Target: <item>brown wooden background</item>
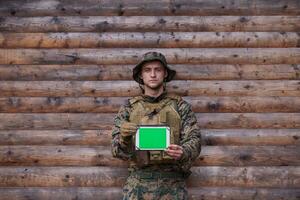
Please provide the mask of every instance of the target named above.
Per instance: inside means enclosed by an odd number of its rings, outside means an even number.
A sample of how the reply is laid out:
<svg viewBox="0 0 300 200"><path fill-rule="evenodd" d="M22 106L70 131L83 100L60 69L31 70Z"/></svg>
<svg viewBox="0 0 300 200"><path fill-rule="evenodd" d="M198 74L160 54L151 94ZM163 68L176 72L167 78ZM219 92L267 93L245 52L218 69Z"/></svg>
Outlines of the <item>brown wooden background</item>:
<svg viewBox="0 0 300 200"><path fill-rule="evenodd" d="M193 174L188 181L190 199L217 200L279 199L300 200L300 25L300 0L157 0L153 1L139 0L100 1L96 0L0 0L0 195L0 200L25 199L65 199L120 199L122 185L127 174L126 163L112 158L110 151L110 133L114 115L127 98L140 92L137 86L131 79L131 69L142 54L150 50L156 50L165 54L168 60L178 73L175 81L167 86L170 91L183 95L197 114L199 125L203 131L204 145L200 156L192 170Z"/></svg>

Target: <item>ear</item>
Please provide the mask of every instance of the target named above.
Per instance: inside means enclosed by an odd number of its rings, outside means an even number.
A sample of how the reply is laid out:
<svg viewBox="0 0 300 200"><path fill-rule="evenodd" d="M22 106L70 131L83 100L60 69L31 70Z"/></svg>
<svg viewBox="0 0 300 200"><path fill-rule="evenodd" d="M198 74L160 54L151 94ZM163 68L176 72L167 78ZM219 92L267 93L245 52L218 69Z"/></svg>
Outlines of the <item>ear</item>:
<svg viewBox="0 0 300 200"><path fill-rule="evenodd" d="M168 74L168 72L165 68L165 74L164 78L167 78Z"/></svg>
<svg viewBox="0 0 300 200"><path fill-rule="evenodd" d="M141 77L141 73L137 76L142 80L143 80L142 75Z"/></svg>

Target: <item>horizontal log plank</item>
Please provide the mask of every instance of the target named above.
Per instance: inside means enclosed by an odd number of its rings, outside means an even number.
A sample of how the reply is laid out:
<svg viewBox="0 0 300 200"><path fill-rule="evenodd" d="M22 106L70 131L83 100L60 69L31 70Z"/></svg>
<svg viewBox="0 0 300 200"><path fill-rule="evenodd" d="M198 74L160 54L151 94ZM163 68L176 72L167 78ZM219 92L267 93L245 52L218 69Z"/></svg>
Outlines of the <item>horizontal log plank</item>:
<svg viewBox="0 0 300 200"><path fill-rule="evenodd" d="M0 32L173 32L171 31L178 32L178 31L185 32L273 32L278 32L282 31L289 32L298 32L300 29L300 16L87 16L83 17L77 16L55 16L51 17L0 17Z"/></svg>
<svg viewBox="0 0 300 200"><path fill-rule="evenodd" d="M199 157L194 164L197 166L290 166L300 166L300 146L290 146L286 147L280 146L234 146L203 146L201 153Z"/></svg>
<svg viewBox="0 0 300 200"><path fill-rule="evenodd" d="M193 188L189 188L188 192L190 200L200 200L198 199L205 200L255 200L277 199L286 200L297 200L299 196L300 192L300 190L298 189L293 189L271 188L273 189L267 188L269 189L263 188L253 188L249 189L234 187L236 188L224 187L200 187L202 188L195 187L191 187Z"/></svg>
<svg viewBox="0 0 300 200"><path fill-rule="evenodd" d="M112 128L114 118L116 114L111 114L103 113L99 114L87 113L56 113L38 114L26 113L22 114L0 113L0 130L24 130L45 129L49 130L70 129L108 129ZM300 113L197 113L196 115L198 122L199 128L219 129L242 128L300 128Z"/></svg>
<svg viewBox="0 0 300 200"><path fill-rule="evenodd" d="M10 187L6 188L2 187L0 190L1 195L0 200L25 200L29 198L32 200L58 200L56 199L73 200L75 199L80 200L97 200L101 199L110 200L122 199L122 191L120 187L62 187L64 188L56 187L25 187L27 188ZM292 191L295 192L297 191Z"/></svg>
<svg viewBox="0 0 300 200"><path fill-rule="evenodd" d="M157 15L185 15L189 16L208 15L300 15L300 6L298 1L288 0L277 0L276 3L271 4L270 2L263 0L256 1L242 0L225 0L221 1L215 0L200 0L187 1L181 0L169 1L165 0L147 1L141 1L123 0L122 2L108 1L110 0L101 1L91 0L87 1L81 0L77 0L76 2L63 0L50 0L46 1L38 0L23 1L19 0L11 0L7 2L0 2L0 16L22 16L26 17L33 16L63 16L68 15L77 16L89 16L93 15L116 16L148 15L152 16Z"/></svg>
<svg viewBox="0 0 300 200"><path fill-rule="evenodd" d="M262 145L300 145L300 129L227 129L221 130L223 129L201 129L202 139L202 143L205 145L253 145L257 146Z"/></svg>
<svg viewBox="0 0 300 200"><path fill-rule="evenodd" d="M218 129L229 128L296 128L300 127L300 113L291 113L287 114L281 113L235 113L207 113L205 114L199 113L196 114L199 126L199 127L204 128Z"/></svg>
<svg viewBox="0 0 300 200"><path fill-rule="evenodd" d="M113 158L112 156L110 147L100 146L0 146L0 165L3 166L9 165L24 166L38 165L41 166L112 166L116 167L121 166L127 166L127 163L119 159Z"/></svg>
<svg viewBox="0 0 300 200"><path fill-rule="evenodd" d="M34 129L46 129L46 130L65 129L111 129L113 124L114 114L92 114L88 113L82 114L68 113L54 114L50 113L46 114L29 114L31 113L23 114L4 114L0 113L0 130L13 129L11 130Z"/></svg>
<svg viewBox="0 0 300 200"><path fill-rule="evenodd" d="M9 113L59 113L63 112L78 113L83 113L87 112L92 113L117 113L120 107L128 102L128 97L0 97L0 112ZM182 98L189 103L190 103L194 112L236 112L240 113L245 112L254 112L258 113L275 112L300 112L300 101L299 97L220 97L194 96L196 97L187 96Z"/></svg>
<svg viewBox="0 0 300 200"><path fill-rule="evenodd" d="M100 129L102 130L8 130L0 131L0 145L94 145L107 146L111 144L111 130L106 130Z"/></svg>
<svg viewBox="0 0 300 200"><path fill-rule="evenodd" d="M260 96L254 97L249 96L245 97L216 97L198 96L192 97L188 96L182 98L190 103L194 112L254 112L258 113L275 112L300 112L300 101L299 97L258 97Z"/></svg>
<svg viewBox="0 0 300 200"><path fill-rule="evenodd" d="M29 196L31 200L58 200L56 199L72 200L76 199L81 200L97 200L102 199L111 200L122 199L122 189L119 187L110 187L106 188L100 187L66 187L62 188L54 187L49 188L45 187L29 187L25 188L11 187L5 188L3 186L0 190L1 195L0 200L26 200ZM293 200L299 200L300 189L263 188L242 188L220 187L188 187L189 200L199 200L200 198L203 200L253 200L251 199L260 200L270 199Z"/></svg>
<svg viewBox="0 0 300 200"><path fill-rule="evenodd" d="M77 81L124 80L132 80L132 70L135 65L0 65L0 80L3 81L7 80L10 81L38 81L71 80ZM300 79L300 64L295 64L255 65L248 64L239 65L217 64L181 64L177 65L175 64L170 67L178 72L177 73L174 80L278 80L276 79L285 80Z"/></svg>
<svg viewBox="0 0 300 200"><path fill-rule="evenodd" d="M0 187L69 187L73 186L80 187L119 187L123 185L128 174L127 169L123 168L101 167L30 167L18 167L8 166L6 167L0 166ZM215 186L216 187L242 187L249 188L254 187L283 188L299 188L300 184L300 167L284 166L286 167L226 167L209 166L205 167L192 167L192 174L187 181L189 187Z"/></svg>
<svg viewBox="0 0 300 200"><path fill-rule="evenodd" d="M299 47L300 34L293 32L192 32L165 32L161 33L149 32L144 33L136 32L127 32L123 33L0 33L0 47L3 48L230 48L235 47L268 48Z"/></svg>
<svg viewBox="0 0 300 200"><path fill-rule="evenodd" d="M121 186L128 174L127 169L123 168L103 167L67 167L69 166L60 167L11 167L13 166L5 167L0 166L0 186L3 187L67 187L71 186L90 187L92 186L97 187L110 187Z"/></svg>
<svg viewBox="0 0 300 200"><path fill-rule="evenodd" d="M110 147L100 146L0 146L0 165L3 166L112 166L116 167L121 166L127 166L128 163L112 157ZM300 146L231 146L203 146L201 153L195 164L197 166L300 166Z"/></svg>
<svg viewBox="0 0 300 200"><path fill-rule="evenodd" d="M141 91L137 83L133 81L0 81L0 97L8 97L12 96L19 97L59 97L57 96L65 97L69 96L78 97L86 96L95 97L109 97L132 96L139 95ZM243 81L174 81L168 84L167 85L167 90L171 93L175 93L181 96L281 96L300 97L300 80L272 81L264 81L260 80L256 81L250 81Z"/></svg>
<svg viewBox="0 0 300 200"><path fill-rule="evenodd" d="M167 48L149 49L145 48L141 49L132 49L128 48L124 49L108 49L102 48L104 49L0 49L0 64L133 64L135 65L143 54L150 51L157 51L163 53L170 64L300 64L300 48L212 48L183 48L165 49Z"/></svg>
<svg viewBox="0 0 300 200"><path fill-rule="evenodd" d="M192 187L205 186L224 186L229 187L233 186L238 187L270 187L293 188L298 188L300 184L300 168L298 167L234 167L223 167L210 166L206 167L192 167L192 173L193 173L187 181L187 184ZM228 178L235 181L228 183ZM291 175L293 178L289 179Z"/></svg>
<svg viewBox="0 0 300 200"><path fill-rule="evenodd" d="M111 130L2 130L0 133L0 145L96 145L107 146L111 144ZM286 145L300 145L300 129L222 129L201 129L202 139L202 144L211 146L218 145L252 145L256 146L263 145L275 145L279 146Z"/></svg>
<svg viewBox="0 0 300 200"><path fill-rule="evenodd" d="M128 97L73 97L14 97L0 97L0 112L27 113L29 112L34 113L53 113L60 112L83 113L87 112L92 113L113 113L118 112L120 106L128 102Z"/></svg>

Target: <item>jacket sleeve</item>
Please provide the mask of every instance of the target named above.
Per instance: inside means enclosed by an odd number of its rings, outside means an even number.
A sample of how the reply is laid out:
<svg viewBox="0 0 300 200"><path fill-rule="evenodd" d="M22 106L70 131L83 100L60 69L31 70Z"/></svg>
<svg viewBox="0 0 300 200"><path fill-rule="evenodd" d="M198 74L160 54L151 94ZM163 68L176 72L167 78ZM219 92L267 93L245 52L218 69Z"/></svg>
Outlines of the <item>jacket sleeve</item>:
<svg viewBox="0 0 300 200"><path fill-rule="evenodd" d="M129 113L130 113L129 109L130 109L129 105L125 105L120 108L120 109L118 113L114 119L114 124L112 132L112 138L111 149L113 157L119 158L123 160L127 160L131 158L133 156L132 145L132 136L127 137L125 138L121 137L120 131L120 127L123 122L125 121L129 122Z"/></svg>
<svg viewBox="0 0 300 200"><path fill-rule="evenodd" d="M181 100L178 105L179 114L180 114L182 122L181 123L182 127L181 128L181 133L180 144L183 148L183 154L180 160L179 159L179 163L181 166L182 170L188 172L190 168L191 168L193 163L199 155L201 150L201 133L199 128L197 124L197 120L195 115L193 111L191 109L191 105L186 102L183 100Z"/></svg>

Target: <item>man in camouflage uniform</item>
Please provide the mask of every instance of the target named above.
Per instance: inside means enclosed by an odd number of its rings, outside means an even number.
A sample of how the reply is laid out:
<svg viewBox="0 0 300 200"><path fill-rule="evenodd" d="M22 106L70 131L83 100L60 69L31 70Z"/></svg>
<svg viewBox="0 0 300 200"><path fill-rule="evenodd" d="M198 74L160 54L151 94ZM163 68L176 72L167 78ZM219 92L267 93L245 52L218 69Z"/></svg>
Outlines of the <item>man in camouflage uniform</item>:
<svg viewBox="0 0 300 200"><path fill-rule="evenodd" d="M201 136L194 113L192 112L191 107L188 103L178 96L168 94L165 88L165 83L171 81L174 77L177 71L172 70L167 64L165 57L161 53L155 52L147 52L133 70L133 79L138 82L143 93L139 96L129 99L127 104L121 107L115 119L112 134L112 153L114 157L129 161L129 176L126 181L123 191L123 200L140 200L144 199L159 200L166 199L175 200L187 199L187 191L185 183L185 179L191 174L190 169L194 160L198 157L201 149ZM134 138L138 125L160 125L165 124L171 127L171 143L167 150L163 151L141 151L135 150Z"/></svg>

